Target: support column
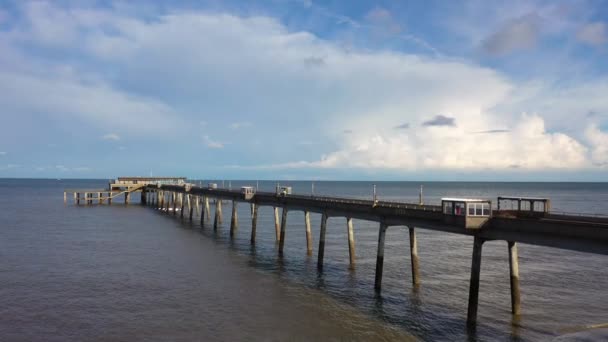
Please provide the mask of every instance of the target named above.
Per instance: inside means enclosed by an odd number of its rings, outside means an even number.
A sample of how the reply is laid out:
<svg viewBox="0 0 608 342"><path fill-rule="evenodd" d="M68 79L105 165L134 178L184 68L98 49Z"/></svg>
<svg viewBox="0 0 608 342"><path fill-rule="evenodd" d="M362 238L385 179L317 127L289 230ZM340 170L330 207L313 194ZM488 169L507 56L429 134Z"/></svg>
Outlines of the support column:
<svg viewBox="0 0 608 342"><path fill-rule="evenodd" d="M200 218L200 224L203 229L204 227L204 222L206 218L205 215L206 215L206 211L204 207L205 203L204 203L206 200L206 196L205 199L201 205L203 205L203 207L201 211Z"/></svg>
<svg viewBox="0 0 608 342"><path fill-rule="evenodd" d="M75 192L73 193L74 201L75 204L79 204L79 201L77 201L77 193Z"/></svg>
<svg viewBox="0 0 608 342"><path fill-rule="evenodd" d="M80 193L75 193L76 204L79 205L80 203Z"/></svg>
<svg viewBox="0 0 608 342"><path fill-rule="evenodd" d="M183 193L179 193L178 198L179 196L180 210L180 218L182 218L183 220L184 215L184 211L185 201L183 199L185 194Z"/></svg>
<svg viewBox="0 0 608 342"><path fill-rule="evenodd" d="M347 233L348 237L349 255L350 268L353 269L355 265L355 245L353 227L352 218L348 217L350 218L347 218Z"/></svg>
<svg viewBox="0 0 608 342"><path fill-rule="evenodd" d="M484 242L483 238L475 237L474 242L472 258L470 285L467 319L467 325L471 326L475 325L477 320L478 300L479 288L480 274L482 254L482 247Z"/></svg>
<svg viewBox="0 0 608 342"><path fill-rule="evenodd" d="M208 222L210 219L210 214L211 216L210 209L209 198L207 197L204 198L204 203L205 207L204 210L204 214L202 215L206 215L207 218L206 219Z"/></svg>
<svg viewBox="0 0 608 342"><path fill-rule="evenodd" d="M517 243L508 240L509 259L510 273L510 284L511 294L512 314L515 315L520 315L520 298L519 275L518 258L518 254Z"/></svg>
<svg viewBox="0 0 608 342"><path fill-rule="evenodd" d="M287 216L288 211L287 207L283 207L280 233L279 248L279 255L282 256L283 254L285 236L286 232Z"/></svg>
<svg viewBox="0 0 608 342"><path fill-rule="evenodd" d="M64 197L63 195L64 199L64 204L67 204L67 192L64 191Z"/></svg>
<svg viewBox="0 0 608 342"><path fill-rule="evenodd" d="M327 224L327 220L328 218L327 213L323 212L321 220L320 229L319 245L318 250L318 260L317 265L318 269L322 269L323 267L324 251L325 243L325 239Z"/></svg>
<svg viewBox="0 0 608 342"><path fill-rule="evenodd" d="M258 206L254 203L252 203L253 208L252 217L251 239L251 244L254 244L255 242L256 236L257 224Z"/></svg>
<svg viewBox="0 0 608 342"><path fill-rule="evenodd" d="M178 194L176 192L172 192L173 210L173 215L176 215L177 211L177 204Z"/></svg>
<svg viewBox="0 0 608 342"><path fill-rule="evenodd" d="M412 276L412 283L414 287L418 286L420 282L419 269L419 264L417 248L417 240L416 235L415 228L412 227L408 227L409 231L410 249L411 268Z"/></svg>
<svg viewBox="0 0 608 342"><path fill-rule="evenodd" d="M192 201L192 195L188 194L187 197L187 203L189 211L189 221L192 221L193 219L193 215L194 207Z"/></svg>
<svg viewBox="0 0 608 342"><path fill-rule="evenodd" d="M140 204L144 205L146 202L146 195L145 190L142 189L140 196Z"/></svg>
<svg viewBox="0 0 608 342"><path fill-rule="evenodd" d="M100 192L96 193L98 194L98 203L101 204L103 203L102 193Z"/></svg>
<svg viewBox="0 0 608 342"><path fill-rule="evenodd" d="M112 202L112 197L113 193L110 189L110 192L108 194L108 204L110 204L111 206Z"/></svg>
<svg viewBox="0 0 608 342"><path fill-rule="evenodd" d="M275 229L276 241L280 241L280 225L279 218L278 207L274 207L274 213L275 225Z"/></svg>
<svg viewBox="0 0 608 342"><path fill-rule="evenodd" d="M238 227L237 205L237 202L233 200L232 203L232 210L231 221L230 232L230 236L233 237L235 232Z"/></svg>
<svg viewBox="0 0 608 342"><path fill-rule="evenodd" d="M130 192L125 192L125 204L129 204L130 200Z"/></svg>
<svg viewBox="0 0 608 342"><path fill-rule="evenodd" d="M377 251L377 256L375 276L375 291L379 293L381 291L381 287L383 274L384 250L385 242L385 237L386 231L388 227L385 223L380 223L379 233Z"/></svg>
<svg viewBox="0 0 608 342"><path fill-rule="evenodd" d="M157 208L161 210L164 208L164 197L165 199L164 191L159 191L158 194L158 199Z"/></svg>
<svg viewBox="0 0 608 342"><path fill-rule="evenodd" d="M199 205L200 207L200 196L195 196L195 201L194 205L196 209L196 215L199 216L201 215L201 211Z"/></svg>
<svg viewBox="0 0 608 342"><path fill-rule="evenodd" d="M310 213L309 211L305 211L305 225L306 233L307 251L307 255L312 255L313 249L312 242L313 244L312 237L310 221Z"/></svg>
<svg viewBox="0 0 608 342"><path fill-rule="evenodd" d="M220 199L216 199L216 204L214 222L214 230L217 230L218 224L221 224L221 210L222 202Z"/></svg>

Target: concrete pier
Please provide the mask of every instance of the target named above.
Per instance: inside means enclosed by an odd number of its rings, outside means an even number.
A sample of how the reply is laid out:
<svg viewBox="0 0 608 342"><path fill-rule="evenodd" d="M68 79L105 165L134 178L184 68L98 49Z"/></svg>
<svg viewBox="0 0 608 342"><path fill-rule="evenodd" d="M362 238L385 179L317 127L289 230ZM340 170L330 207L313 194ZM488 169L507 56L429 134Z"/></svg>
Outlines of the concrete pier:
<svg viewBox="0 0 608 342"><path fill-rule="evenodd" d="M477 320L478 302L479 288L481 264L483 242L484 244L485 240L476 236L474 240L471 271L468 306L467 319L467 326L474 326Z"/></svg>
<svg viewBox="0 0 608 342"><path fill-rule="evenodd" d="M409 232L410 252L412 280L412 283L415 289L420 284L419 267L418 253L417 248L417 241L415 229L416 228L410 227L408 228Z"/></svg>
<svg viewBox="0 0 608 342"><path fill-rule="evenodd" d="M353 269L355 265L355 243L354 238L353 225L352 218L348 217L347 220L347 232L348 240L349 252L349 256L350 268Z"/></svg>
<svg viewBox="0 0 608 342"><path fill-rule="evenodd" d="M426 229L474 237L473 246L467 316L467 325L474 326L477 321L481 264L483 242L493 240L508 242L509 273L511 296L511 313L516 316L521 313L521 304L518 259L518 243L528 244L608 255L608 219L600 216L563 214L550 212L550 201L546 199L518 197L499 197L498 209L494 211L491 200L443 199L440 205L426 205L421 201L417 203L406 203L370 200L292 194L287 192L266 192L237 190L197 187L190 184L172 185L156 180L150 185L140 183L141 177L126 183L111 184L111 190L95 189L64 191L64 203L73 196L75 204L93 205L95 199L101 203L106 199L110 205L113 197L125 195L125 203L129 205L131 192L141 192L141 202L157 209L161 212L176 214L178 204L181 208L180 217L184 216L184 205L188 205L189 219L193 219L194 206L200 213L201 226L210 219L209 201L215 202L214 230L222 223L222 201L232 201L231 236L235 234L238 227L238 205L241 201L251 206L251 243L255 245L258 226L258 210L262 205L273 209L276 239L279 243L278 253L283 256L286 236L288 211L303 211L307 254L311 256L313 242L310 221L311 214L321 214L317 262L318 269L323 270L328 217L345 218L349 251L349 267L354 267L356 259L353 219L379 222L374 289L380 293L382 286L386 233L389 226L407 226L409 235L412 282L414 289L421 283L420 276L416 229ZM518 206L504 205L501 210L500 200L507 201L518 201ZM542 203L543 210L536 210L534 204ZM282 208L282 217L279 221L278 208ZM528 203L525 207L520 203Z"/></svg>
<svg viewBox="0 0 608 342"><path fill-rule="evenodd" d="M317 265L318 269L322 269L323 267L324 252L325 244L325 239L326 235L327 225L328 216L326 212L323 212L322 214L320 226L319 242L318 253L318 258Z"/></svg>
<svg viewBox="0 0 608 342"><path fill-rule="evenodd" d="M375 283L374 288L377 293L381 291L383 272L384 255L385 239L386 231L388 227L385 223L380 223L378 240L377 251L377 255L375 275Z"/></svg>
<svg viewBox="0 0 608 342"><path fill-rule="evenodd" d="M510 271L510 281L511 299L512 315L520 315L520 297L519 274L518 258L517 243L508 240L509 261Z"/></svg>
<svg viewBox="0 0 608 342"><path fill-rule="evenodd" d="M304 214L305 218L305 227L306 235L307 251L307 255L312 255L313 250L313 246L312 235L310 221L310 212L306 210Z"/></svg>

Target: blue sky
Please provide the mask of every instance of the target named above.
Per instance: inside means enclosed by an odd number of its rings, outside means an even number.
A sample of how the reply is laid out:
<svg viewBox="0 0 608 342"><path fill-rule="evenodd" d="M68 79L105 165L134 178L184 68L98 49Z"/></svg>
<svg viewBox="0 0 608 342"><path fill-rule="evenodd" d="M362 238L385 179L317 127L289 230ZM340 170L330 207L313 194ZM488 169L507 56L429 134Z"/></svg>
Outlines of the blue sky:
<svg viewBox="0 0 608 342"><path fill-rule="evenodd" d="M357 1L243 1L0 1L0 177L107 178L122 175L181 175L197 178L270 179L511 180L608 180L608 1Z"/></svg>

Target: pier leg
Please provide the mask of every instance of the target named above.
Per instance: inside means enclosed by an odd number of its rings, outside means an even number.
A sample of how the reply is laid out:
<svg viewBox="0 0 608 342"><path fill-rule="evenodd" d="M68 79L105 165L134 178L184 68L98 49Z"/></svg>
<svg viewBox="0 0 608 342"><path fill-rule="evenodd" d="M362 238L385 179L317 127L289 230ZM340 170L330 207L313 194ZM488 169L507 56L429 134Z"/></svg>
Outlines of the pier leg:
<svg viewBox="0 0 608 342"><path fill-rule="evenodd" d="M177 206L178 194L176 192L172 192L173 211L173 215L176 215L177 211Z"/></svg>
<svg viewBox="0 0 608 342"><path fill-rule="evenodd" d="M204 222L206 218L206 216L205 218L206 212L204 206L204 200L201 204L203 207L201 211L200 218L200 224L201 228L204 228Z"/></svg>
<svg viewBox="0 0 608 342"><path fill-rule="evenodd" d="M377 257L375 275L375 291L379 293L381 291L381 287L383 274L384 250L385 242L385 237L386 231L388 227L386 224L382 223L380 224L379 233L377 251Z"/></svg>
<svg viewBox="0 0 608 342"><path fill-rule="evenodd" d="M183 199L185 195L186 194L180 193L178 197L179 197L180 207L180 218L182 218L183 220L184 214L185 201Z"/></svg>
<svg viewBox="0 0 608 342"><path fill-rule="evenodd" d="M193 219L194 206L192 204L192 195L187 195L187 201L189 212L189 221L192 221Z"/></svg>
<svg viewBox="0 0 608 342"><path fill-rule="evenodd" d="M520 298L519 275L517 243L510 241L508 243L509 255L510 277L511 298L512 310L512 315L520 315Z"/></svg>
<svg viewBox="0 0 608 342"><path fill-rule="evenodd" d="M352 218L347 218L347 233L348 237L349 255L350 268L353 269L355 265L355 243L354 238L353 225Z"/></svg>
<svg viewBox="0 0 608 342"><path fill-rule="evenodd" d="M280 223L279 218L278 207L274 207L274 211L275 227L276 241L280 241Z"/></svg>
<svg viewBox="0 0 608 342"><path fill-rule="evenodd" d="M196 209L196 215L199 216L201 215L200 204L200 196L195 196L195 203L194 205Z"/></svg>
<svg viewBox="0 0 608 342"><path fill-rule="evenodd" d="M67 192L64 191L64 204L67 204Z"/></svg>
<svg viewBox="0 0 608 342"><path fill-rule="evenodd" d="M124 194L125 199L124 200L125 204L129 204L129 197L130 193L129 192L125 192L125 196Z"/></svg>
<svg viewBox="0 0 608 342"><path fill-rule="evenodd" d="M75 193L76 203L78 206L80 203L80 193Z"/></svg>
<svg viewBox="0 0 608 342"><path fill-rule="evenodd" d="M232 203L232 212L231 219L230 236L233 237L236 229L238 228L238 224L237 207L237 202L233 200Z"/></svg>
<svg viewBox="0 0 608 342"><path fill-rule="evenodd" d="M414 287L418 286L420 282L419 269L419 264L417 248L417 241L415 229L412 227L408 227L409 230L410 248L411 270L412 274L412 283Z"/></svg>
<svg viewBox="0 0 608 342"><path fill-rule="evenodd" d="M320 234L319 241L318 254L318 258L317 265L318 269L322 269L323 267L324 251L325 243L325 239L327 224L328 215L324 212L322 215L320 227Z"/></svg>
<svg viewBox="0 0 608 342"><path fill-rule="evenodd" d="M111 205L112 203L112 197L113 193L111 190L108 194L108 204Z"/></svg>
<svg viewBox="0 0 608 342"><path fill-rule="evenodd" d="M223 201L220 199L218 199L217 202L217 206L219 207L218 216L218 220L219 224L222 224L223 222L223 210L222 212Z"/></svg>
<svg viewBox="0 0 608 342"><path fill-rule="evenodd" d="M207 219L205 220L209 221L210 219L210 208L209 199L210 198L206 197L204 199L205 208L204 209L204 213L202 214L206 215Z"/></svg>
<svg viewBox="0 0 608 342"><path fill-rule="evenodd" d="M285 236L286 232L287 216L288 211L287 207L284 207L282 211L282 216L280 233L279 248L279 255L282 256L283 254Z"/></svg>
<svg viewBox="0 0 608 342"><path fill-rule="evenodd" d="M145 205L146 201L146 194L144 190L142 190L140 196L140 204Z"/></svg>
<svg viewBox="0 0 608 342"><path fill-rule="evenodd" d="M215 214L214 218L214 222L213 227L214 225L214 230L218 230L217 229L219 223L219 219L221 211L221 201L216 200Z"/></svg>
<svg viewBox="0 0 608 342"><path fill-rule="evenodd" d="M164 192L160 191L158 193L158 199L157 208L161 210L164 206Z"/></svg>
<svg viewBox="0 0 608 342"><path fill-rule="evenodd" d="M103 200L102 193L100 192L97 193L98 197L98 203L101 204L103 203Z"/></svg>
<svg viewBox="0 0 608 342"><path fill-rule="evenodd" d="M255 242L257 226L257 220L258 210L258 206L254 203L252 203L253 208L252 219L251 238L251 244L254 244Z"/></svg>
<svg viewBox="0 0 608 342"><path fill-rule="evenodd" d="M313 250L313 246L312 235L310 221L310 213L309 211L305 211L305 223L306 235L307 251L307 255L312 255Z"/></svg>
<svg viewBox="0 0 608 342"><path fill-rule="evenodd" d="M478 302L479 287L482 252L482 247L484 242L483 238L475 237L473 250L471 271L470 286L468 306L467 321L467 326L475 326L477 318Z"/></svg>
<svg viewBox="0 0 608 342"><path fill-rule="evenodd" d="M77 194L76 191L73 195L74 199L74 203L76 204L79 204L79 200L77 200Z"/></svg>

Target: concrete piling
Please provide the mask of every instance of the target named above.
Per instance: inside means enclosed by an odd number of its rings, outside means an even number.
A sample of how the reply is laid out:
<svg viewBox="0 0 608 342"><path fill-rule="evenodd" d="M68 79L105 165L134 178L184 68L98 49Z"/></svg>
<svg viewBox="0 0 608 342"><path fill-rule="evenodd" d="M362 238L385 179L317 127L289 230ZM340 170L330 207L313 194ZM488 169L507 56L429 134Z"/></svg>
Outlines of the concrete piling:
<svg viewBox="0 0 608 342"><path fill-rule="evenodd" d="M210 219L210 208L209 199L208 197L204 197L204 205L205 205L203 214L206 215L207 218L206 219L208 222Z"/></svg>
<svg viewBox="0 0 608 342"><path fill-rule="evenodd" d="M280 241L280 223L279 218L278 207L274 207L274 213L275 227L276 241Z"/></svg>
<svg viewBox="0 0 608 342"><path fill-rule="evenodd" d="M381 291L381 287L383 274L384 252L385 240L386 231L388 227L385 223L380 223L379 232L377 251L377 255L375 275L375 286L374 284L375 291L379 293Z"/></svg>
<svg viewBox="0 0 608 342"><path fill-rule="evenodd" d="M478 307L478 300L479 288L480 274L482 254L482 248L484 241L483 239L476 236L474 239L470 283L467 318L467 326L473 326L476 324Z"/></svg>
<svg viewBox="0 0 608 342"><path fill-rule="evenodd" d="M185 195L186 194L180 193L178 197L179 197L180 209L180 218L182 218L183 220L184 214L185 201L183 199Z"/></svg>
<svg viewBox="0 0 608 342"><path fill-rule="evenodd" d="M318 255L317 265L318 269L322 269L323 267L324 251L325 244L325 240L327 225L327 221L328 217L327 213L324 212L321 217L320 232L319 240Z"/></svg>
<svg viewBox="0 0 608 342"><path fill-rule="evenodd" d="M64 197L63 195L64 200L64 204L67 204L67 192L64 191Z"/></svg>
<svg viewBox="0 0 608 342"><path fill-rule="evenodd" d="M231 217L230 236L233 237L235 233L235 232L238 227L238 219L237 206L237 202L233 200L232 203L232 213Z"/></svg>
<svg viewBox="0 0 608 342"><path fill-rule="evenodd" d="M310 213L309 211L305 211L305 225L306 235L307 251L307 255L312 255L313 250L312 243L313 245L312 236L310 221Z"/></svg>
<svg viewBox="0 0 608 342"><path fill-rule="evenodd" d="M417 241L415 229L412 227L408 227L409 232L410 248L411 269L412 275L412 283L414 287L418 286L420 282L419 269L419 264L417 248Z"/></svg>
<svg viewBox="0 0 608 342"><path fill-rule="evenodd" d="M254 204L256 203L252 203L253 207L251 208L253 209L252 218L251 238L251 244L254 244L255 242L256 236L257 224L258 206Z"/></svg>
<svg viewBox="0 0 608 342"><path fill-rule="evenodd" d="M355 262L355 243L354 238L353 225L352 218L348 217L347 220L347 233L348 237L349 255L349 264L351 269L354 268Z"/></svg>
<svg viewBox="0 0 608 342"><path fill-rule="evenodd" d="M187 194L187 204L189 212L189 221L191 222L193 219L194 205L193 207L192 195Z"/></svg>
<svg viewBox="0 0 608 342"><path fill-rule="evenodd" d="M176 192L172 192L173 211L173 215L176 215L177 211L178 196Z"/></svg>
<svg viewBox="0 0 608 342"><path fill-rule="evenodd" d="M511 294L512 314L515 315L520 315L520 295L519 278L518 255L517 244L514 242L508 240L509 259L510 273L510 284Z"/></svg>
<svg viewBox="0 0 608 342"><path fill-rule="evenodd" d="M219 224L221 224L221 211L222 201L217 199L216 200L216 204L214 222L213 227L214 225L214 230L217 230Z"/></svg>
<svg viewBox="0 0 608 342"><path fill-rule="evenodd" d="M282 211L281 230L280 230L279 251L279 255L283 255L284 243L286 232L287 218L288 210L285 206Z"/></svg>

